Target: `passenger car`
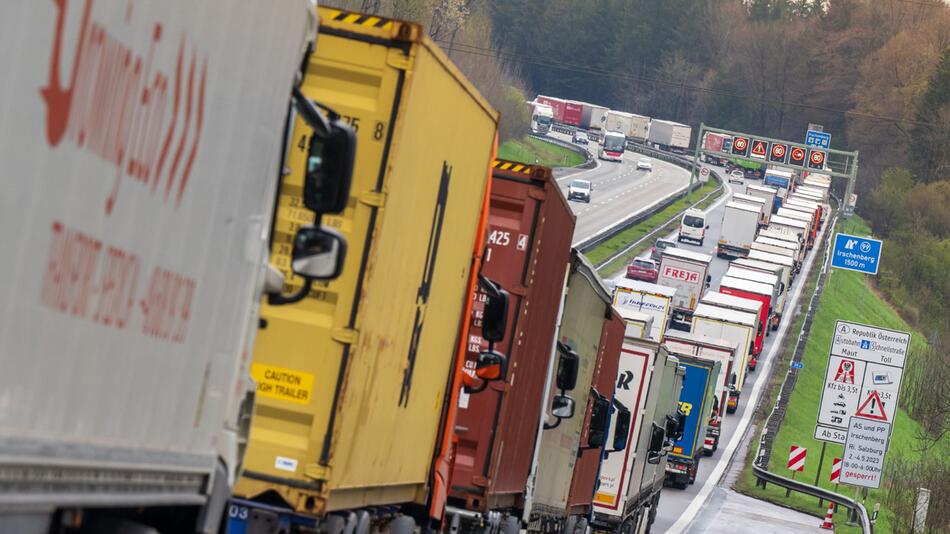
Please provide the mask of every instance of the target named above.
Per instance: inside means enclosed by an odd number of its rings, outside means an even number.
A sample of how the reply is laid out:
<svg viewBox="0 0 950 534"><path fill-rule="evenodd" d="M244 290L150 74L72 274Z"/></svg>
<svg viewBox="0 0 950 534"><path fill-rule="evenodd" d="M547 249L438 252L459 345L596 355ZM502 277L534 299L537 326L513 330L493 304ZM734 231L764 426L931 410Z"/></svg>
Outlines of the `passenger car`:
<svg viewBox="0 0 950 534"><path fill-rule="evenodd" d="M662 256L663 251L668 248L677 248L677 243L671 240L661 238L657 240L655 244L651 250L651 257L654 261L659 262Z"/></svg>
<svg viewBox="0 0 950 534"><path fill-rule="evenodd" d="M573 180L569 186L568 191L568 200L578 199L588 203L590 202L591 198L592 185L590 181L577 179L579 180Z"/></svg>
<svg viewBox="0 0 950 534"><path fill-rule="evenodd" d="M642 157L637 160L637 170L646 170L652 172L652 160L646 157Z"/></svg>
<svg viewBox="0 0 950 534"><path fill-rule="evenodd" d="M627 267L626 277L630 279L644 281L654 283L657 281L659 271L657 263L653 259L637 258Z"/></svg>

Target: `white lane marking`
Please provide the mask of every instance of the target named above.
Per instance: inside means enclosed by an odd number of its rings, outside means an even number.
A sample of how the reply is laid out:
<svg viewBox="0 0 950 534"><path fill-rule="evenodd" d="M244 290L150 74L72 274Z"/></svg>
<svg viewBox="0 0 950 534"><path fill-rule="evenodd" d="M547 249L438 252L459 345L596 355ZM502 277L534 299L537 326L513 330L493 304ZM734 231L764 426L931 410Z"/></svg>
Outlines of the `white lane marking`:
<svg viewBox="0 0 950 534"><path fill-rule="evenodd" d="M747 408L723 454L702 487L676 522L667 530L667 534L681 534L689 526L705 503L714 488L718 484L744 436L753 415L764 385L770 381L766 378L762 378L753 386L751 403L747 404ZM761 377L767 377L788 329L793 321L789 320L782 323L767 356ZM802 275L791 302L792 308L797 304L801 293L806 284L805 281L817 254L812 252L801 271Z"/></svg>

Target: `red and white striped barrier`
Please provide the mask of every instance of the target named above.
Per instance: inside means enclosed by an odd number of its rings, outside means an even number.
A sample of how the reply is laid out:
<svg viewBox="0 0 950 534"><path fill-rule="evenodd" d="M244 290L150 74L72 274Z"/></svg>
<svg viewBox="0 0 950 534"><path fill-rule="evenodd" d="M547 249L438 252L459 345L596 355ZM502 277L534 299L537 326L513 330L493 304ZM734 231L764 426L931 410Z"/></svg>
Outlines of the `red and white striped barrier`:
<svg viewBox="0 0 950 534"><path fill-rule="evenodd" d="M793 444L790 448L789 458L787 466L789 470L799 472L804 471L807 449Z"/></svg>
<svg viewBox="0 0 950 534"><path fill-rule="evenodd" d="M831 470L830 479L831 483L838 484L840 481L841 464L842 460L841 458L833 458L833 462Z"/></svg>

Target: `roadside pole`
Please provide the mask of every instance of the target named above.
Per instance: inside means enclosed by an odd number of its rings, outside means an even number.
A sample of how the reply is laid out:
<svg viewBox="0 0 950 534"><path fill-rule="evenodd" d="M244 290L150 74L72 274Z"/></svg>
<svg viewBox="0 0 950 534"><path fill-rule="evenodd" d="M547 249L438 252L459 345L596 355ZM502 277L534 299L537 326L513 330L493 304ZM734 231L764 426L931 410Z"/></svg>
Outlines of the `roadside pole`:
<svg viewBox="0 0 950 534"><path fill-rule="evenodd" d="M819 486L819 482L823 465L823 460L825 455L827 443L823 441L819 459L818 467L814 484L816 487ZM823 499L819 497L819 508L823 507Z"/></svg>

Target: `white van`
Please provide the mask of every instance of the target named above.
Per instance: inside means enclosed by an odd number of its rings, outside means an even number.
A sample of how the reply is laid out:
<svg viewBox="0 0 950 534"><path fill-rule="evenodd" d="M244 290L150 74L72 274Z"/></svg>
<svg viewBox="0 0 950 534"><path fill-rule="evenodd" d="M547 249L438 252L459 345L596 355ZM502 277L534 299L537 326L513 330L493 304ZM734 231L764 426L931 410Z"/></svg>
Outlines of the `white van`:
<svg viewBox="0 0 950 534"><path fill-rule="evenodd" d="M682 216L677 239L680 242L687 241L692 241L698 243L701 247L704 241L705 231L708 227L706 223L706 217L705 213L697 209L690 208L686 210Z"/></svg>

